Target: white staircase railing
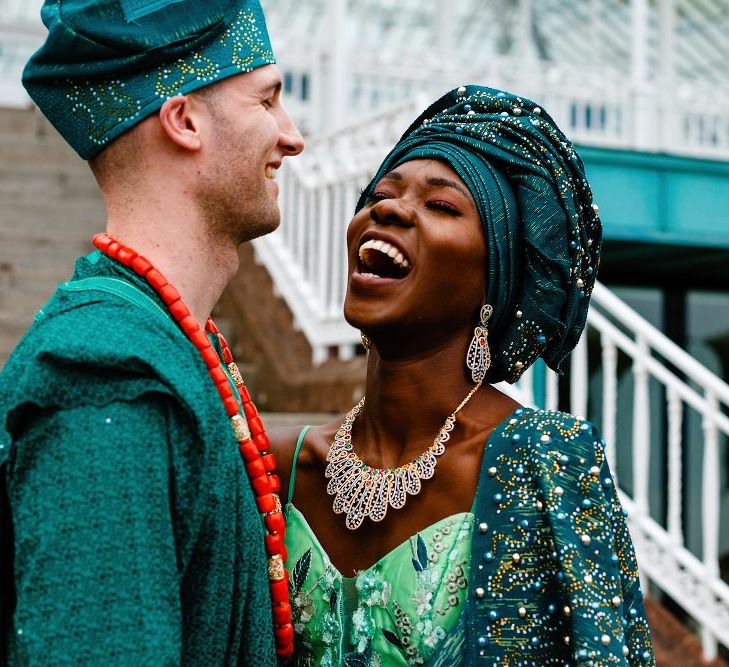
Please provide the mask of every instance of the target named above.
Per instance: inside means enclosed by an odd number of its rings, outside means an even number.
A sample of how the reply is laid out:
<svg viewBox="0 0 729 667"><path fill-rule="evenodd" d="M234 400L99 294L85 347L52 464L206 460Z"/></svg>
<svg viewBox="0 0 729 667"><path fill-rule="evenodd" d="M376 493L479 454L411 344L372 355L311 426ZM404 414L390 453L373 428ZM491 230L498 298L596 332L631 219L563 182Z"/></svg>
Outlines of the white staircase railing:
<svg viewBox="0 0 729 667"><path fill-rule="evenodd" d="M541 362L530 368L514 389L499 386L525 404L558 409L561 383L568 383L569 409L573 414L588 415L600 428L607 447L607 456L626 513L643 577L669 595L698 624L705 658L712 659L718 655L718 641L729 648L729 585L720 577L720 558L729 556L729 495L725 489L720 462L729 454L729 385L690 356L599 282L593 293L586 332L571 357L567 380L560 379ZM687 540L684 516L701 518L700 539ZM699 476L688 485L685 463L691 454L702 463ZM630 462L617 459L624 453Z"/></svg>
<svg viewBox="0 0 729 667"><path fill-rule="evenodd" d="M719 576L719 556L729 554L729 496L722 488L721 462L729 452L729 386L688 355L601 284L594 290L587 331L571 358L568 377L560 380L540 362L527 372L517 387L503 387L525 403L554 409L559 406L596 421L608 445L607 452L626 508L644 579L669 595L699 626L706 658L715 657L718 641L729 647L729 586ZM341 313L347 270L345 232L359 194L384 154L424 104L419 100L310 145L303 155L280 170L282 230L254 241L257 257L265 264L277 288L293 312L295 322L312 344L314 364L323 362L336 350L341 359L352 357L360 335L343 320ZM697 451L701 469L697 472L686 467ZM700 529L687 523L686 517L700 521ZM726 505L722 522L722 500Z"/></svg>
<svg viewBox="0 0 729 667"><path fill-rule="evenodd" d="M676 601L700 626L705 656L711 659L717 656L717 640L729 647L729 585L720 579L720 556L729 554L729 524L722 520L723 478L720 462L729 451L729 386L686 353L601 284L597 285L593 295L587 338L583 336L571 360L571 411L589 415L601 425L611 467L616 475L625 468L616 459L620 423L631 423L632 466L628 470L633 480L629 487L618 481L643 574ZM703 463L698 479L686 489L684 464L693 449ZM689 517L701 517L700 541L685 539L684 509ZM588 364L588 342L599 354ZM601 394L600 405L587 405L595 394ZM657 455L665 463L665 481L661 464L651 460ZM660 488L663 480L664 494L651 494L649 490ZM599 379L602 385L597 392L589 384ZM621 400L621 393L630 400Z"/></svg>

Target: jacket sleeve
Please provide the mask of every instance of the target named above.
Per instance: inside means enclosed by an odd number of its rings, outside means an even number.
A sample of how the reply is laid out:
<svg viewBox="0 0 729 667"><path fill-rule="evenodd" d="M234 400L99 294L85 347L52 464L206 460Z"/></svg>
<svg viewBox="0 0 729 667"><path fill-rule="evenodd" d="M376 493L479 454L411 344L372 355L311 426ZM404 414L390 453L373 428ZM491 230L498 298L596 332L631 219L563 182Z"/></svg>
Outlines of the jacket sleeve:
<svg viewBox="0 0 729 667"><path fill-rule="evenodd" d="M158 393L146 393L133 400L58 410L37 410L16 438L8 478L8 495L15 539L14 572L16 604L9 635L9 664L96 665L176 665L181 661L181 619L178 554L172 519L170 433L185 433L178 422L184 417L171 397Z"/></svg>
<svg viewBox="0 0 729 667"><path fill-rule="evenodd" d="M547 458L556 464L544 466L540 478L545 514L549 524L561 571L557 580L567 607L570 642L576 661L592 662L596 667L611 665L634 666L655 664L638 576L637 564L625 518L605 456L604 445L595 427L590 423L577 421L579 432L560 452L550 452Z"/></svg>

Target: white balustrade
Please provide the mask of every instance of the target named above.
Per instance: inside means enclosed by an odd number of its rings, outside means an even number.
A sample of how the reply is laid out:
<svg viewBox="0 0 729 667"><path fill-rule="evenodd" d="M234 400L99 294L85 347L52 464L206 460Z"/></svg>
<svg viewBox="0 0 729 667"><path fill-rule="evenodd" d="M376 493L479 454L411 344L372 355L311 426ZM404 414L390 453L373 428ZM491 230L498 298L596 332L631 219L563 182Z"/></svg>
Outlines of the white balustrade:
<svg viewBox="0 0 729 667"><path fill-rule="evenodd" d="M697 362L602 285L598 284L594 292L587 326L599 336L602 349L602 367L595 370L603 374L603 434L608 443L608 453L616 435L615 422L618 393L617 351L629 358L632 381L633 467L632 494L620 487L644 576L672 596L699 623L705 656L710 659L717 655L717 640L729 646L729 586L719 578L720 498L720 454L729 437L729 386ZM684 545L682 511L685 504L696 507L697 497L686 496L683 456L687 446L699 447L701 443L690 443L685 441L687 412L700 417L703 434L703 466L701 478L701 532L700 559ZM651 475L649 463L652 437L650 383L665 393L665 412L667 420L666 446L668 474L665 497L666 525L659 524L651 517L661 513L661 508L650 507L649 488L661 482Z"/></svg>
<svg viewBox="0 0 729 667"><path fill-rule="evenodd" d="M607 336L601 337L603 377L602 394L602 435L607 443L616 443L616 413L618 396L617 391L617 349L612 340ZM608 463L615 479L617 483L617 470L615 448L609 446L606 451Z"/></svg>
<svg viewBox="0 0 729 667"><path fill-rule="evenodd" d="M702 561L710 575L719 576L719 541L720 501L719 432L718 427L711 413L719 413L719 403L714 393L708 392L705 398L712 411L705 413L702 423L704 439L703 465L702 524L703 548ZM716 639L708 628L702 628L702 641L706 657L710 659L716 658L718 652Z"/></svg>
<svg viewBox="0 0 729 667"><path fill-rule="evenodd" d="M558 375L552 371L547 371L545 379L545 408L549 410L557 410L559 401L558 390Z"/></svg>
<svg viewBox="0 0 729 667"><path fill-rule="evenodd" d="M679 547L683 543L682 500L683 495L682 474L683 470L682 447L683 404L678 394L672 389L668 387L667 392L668 412L668 496L667 527L670 535Z"/></svg>
<svg viewBox="0 0 729 667"><path fill-rule="evenodd" d="M658 9L644 0L635 3L642 9L630 23L626 2L601 1L603 21L597 21L574 0L558 0L505 6L509 16L502 16L489 4L451 6L452 20L460 23L463 44L471 44L467 53L453 48L446 57L439 49L425 49L440 33L438 3L410 3L394 12L374 10L383 0L360 7L358 3L270 0L265 5L274 44L281 47L281 63L290 83L289 110L308 133L325 134L381 109L388 109L420 95L430 99L448 89L472 81L517 91L542 103L578 144L662 152L721 159L729 158L729 79L704 50L729 48L729 30L720 30L722 18L700 0L686 0L677 15L672 0L662 0ZM0 0L0 105L23 106L29 102L19 82L23 64L43 39L44 31L39 19L40 0ZM554 22L560 23L562 38L548 42L553 58L524 57L539 50L523 47L525 19L533 14L537 29L547 34ZM657 53L673 45L683 56L678 62L694 64L693 71L706 73L690 79L667 67ZM597 43L615 51L601 59L592 58ZM515 53L499 48L499 41L509 37ZM713 35L710 45L704 38L706 30ZM655 60L659 63L655 72L648 66Z"/></svg>
<svg viewBox="0 0 729 667"><path fill-rule="evenodd" d="M633 496L637 511L644 515L648 515L649 464L650 420L649 387L649 377L645 362L649 352L648 343L645 336L639 332L636 337L637 356L632 360L633 392L632 429L633 477Z"/></svg>
<svg viewBox="0 0 729 667"><path fill-rule="evenodd" d="M570 367L570 409L573 414L585 417L587 413L588 385L589 378L588 373L587 340L584 336L578 343L572 355Z"/></svg>

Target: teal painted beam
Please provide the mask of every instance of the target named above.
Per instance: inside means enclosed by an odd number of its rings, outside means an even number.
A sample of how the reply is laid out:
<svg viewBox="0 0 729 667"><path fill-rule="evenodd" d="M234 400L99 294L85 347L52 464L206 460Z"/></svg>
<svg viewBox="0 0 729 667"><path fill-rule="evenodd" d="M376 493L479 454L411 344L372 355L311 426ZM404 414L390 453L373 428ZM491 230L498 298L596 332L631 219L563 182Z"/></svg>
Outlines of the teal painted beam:
<svg viewBox="0 0 729 667"><path fill-rule="evenodd" d="M729 248L729 162L689 158L582 146L578 148L600 209L606 239L681 245Z"/></svg>

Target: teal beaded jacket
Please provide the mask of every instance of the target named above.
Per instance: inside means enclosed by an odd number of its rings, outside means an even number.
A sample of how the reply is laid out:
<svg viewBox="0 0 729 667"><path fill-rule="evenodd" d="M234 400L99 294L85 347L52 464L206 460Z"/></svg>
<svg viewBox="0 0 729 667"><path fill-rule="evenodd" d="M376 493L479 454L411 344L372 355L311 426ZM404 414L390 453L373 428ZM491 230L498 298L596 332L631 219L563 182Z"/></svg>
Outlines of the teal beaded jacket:
<svg viewBox="0 0 729 667"><path fill-rule="evenodd" d="M655 665L650 634L645 615L635 556L624 516L604 454L604 446L593 424L564 413L522 408L494 431L486 444L475 505L475 526L471 551L467 601L456 628L449 633L429 665L471 664L498 667L504 666L537 667L580 665L593 667Z"/></svg>
<svg viewBox="0 0 729 667"><path fill-rule="evenodd" d="M0 378L0 664L72 666L101 665L274 665L275 658L262 522L224 410L199 354L181 333L146 283L98 253L80 259L73 279L59 288L12 354Z"/></svg>

